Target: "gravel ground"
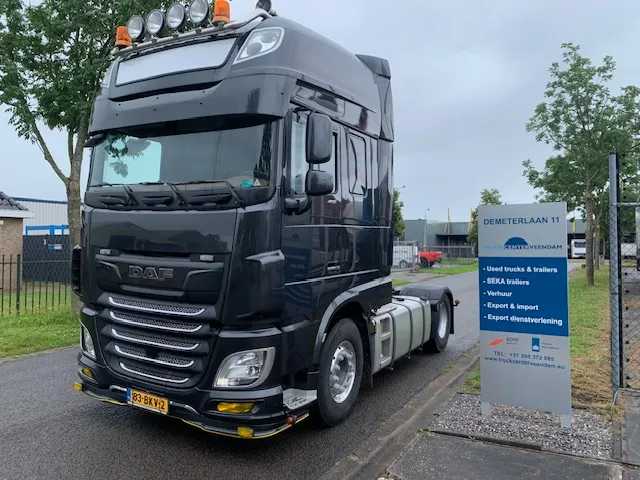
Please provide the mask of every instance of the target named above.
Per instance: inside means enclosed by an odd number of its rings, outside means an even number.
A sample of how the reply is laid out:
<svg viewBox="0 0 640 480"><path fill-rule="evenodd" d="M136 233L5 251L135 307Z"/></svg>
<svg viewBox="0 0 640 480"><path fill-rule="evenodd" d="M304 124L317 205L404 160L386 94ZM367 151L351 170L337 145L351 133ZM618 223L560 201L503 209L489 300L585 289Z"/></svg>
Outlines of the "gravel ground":
<svg viewBox="0 0 640 480"><path fill-rule="evenodd" d="M460 434L533 444L547 450L603 459L611 459L612 436L610 422L600 416L581 410L574 410L573 429L561 429L558 417L553 415L514 407L496 407L489 418L483 418L480 409L480 398L476 395L458 394L442 412L436 414L435 420L429 428L435 431L445 431Z"/></svg>

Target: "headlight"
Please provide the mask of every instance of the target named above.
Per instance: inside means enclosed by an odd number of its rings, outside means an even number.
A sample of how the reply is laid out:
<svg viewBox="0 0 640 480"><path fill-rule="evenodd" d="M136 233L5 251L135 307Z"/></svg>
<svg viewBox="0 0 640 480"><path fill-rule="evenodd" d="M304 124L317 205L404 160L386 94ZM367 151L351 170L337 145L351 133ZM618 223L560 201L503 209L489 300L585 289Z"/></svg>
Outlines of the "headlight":
<svg viewBox="0 0 640 480"><path fill-rule="evenodd" d="M144 33L145 23L143 18L138 15L133 15L127 23L127 28L130 36L133 41L138 41L142 38Z"/></svg>
<svg viewBox="0 0 640 480"><path fill-rule="evenodd" d="M208 19L209 15L209 3L205 0L193 0L189 5L189 19L194 25L198 26Z"/></svg>
<svg viewBox="0 0 640 480"><path fill-rule="evenodd" d="M253 31L241 49L234 63L236 64L276 51L282 43L284 35L284 29L277 27L266 28Z"/></svg>
<svg viewBox="0 0 640 480"><path fill-rule="evenodd" d="M186 16L185 7L180 3L174 3L167 11L166 18L167 24L170 29L175 30L179 29L184 24Z"/></svg>
<svg viewBox="0 0 640 480"><path fill-rule="evenodd" d="M148 14L146 22L146 28L151 34L155 36L159 34L162 29L164 25L164 14L159 10L153 10Z"/></svg>
<svg viewBox="0 0 640 480"><path fill-rule="evenodd" d="M84 325L81 325L81 347L84 353L91 358L95 360L96 358L96 354L95 349L91 335L88 330Z"/></svg>
<svg viewBox="0 0 640 480"><path fill-rule="evenodd" d="M275 347L271 347L263 349L259 349L235 353L229 356L223 361L217 373L214 385L214 388L244 388L257 386L264 382L270 372L273 365L275 354Z"/></svg>

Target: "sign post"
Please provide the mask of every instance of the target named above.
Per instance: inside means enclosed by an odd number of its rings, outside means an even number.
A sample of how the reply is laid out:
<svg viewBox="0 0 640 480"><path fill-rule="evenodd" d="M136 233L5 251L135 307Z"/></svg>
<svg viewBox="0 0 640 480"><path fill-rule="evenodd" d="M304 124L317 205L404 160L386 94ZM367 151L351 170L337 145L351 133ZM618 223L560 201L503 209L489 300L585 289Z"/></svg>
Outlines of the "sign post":
<svg viewBox="0 0 640 480"><path fill-rule="evenodd" d="M481 367L481 398L483 415L489 414L493 405L503 404L535 409L558 414L563 427L571 427L571 385L569 340L566 203L548 203L546 204L483 206L479 207L479 268Z"/></svg>

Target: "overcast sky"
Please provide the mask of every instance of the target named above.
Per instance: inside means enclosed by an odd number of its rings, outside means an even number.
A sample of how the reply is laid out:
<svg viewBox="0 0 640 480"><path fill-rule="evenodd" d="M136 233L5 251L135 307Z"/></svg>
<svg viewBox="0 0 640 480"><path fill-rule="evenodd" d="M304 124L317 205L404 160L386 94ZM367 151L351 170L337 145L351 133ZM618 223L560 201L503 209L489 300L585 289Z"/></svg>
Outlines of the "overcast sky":
<svg viewBox="0 0 640 480"><path fill-rule="evenodd" d="M430 209L429 218L445 220L450 208L452 220L467 220L471 208L478 203L480 189L499 188L508 203L532 202L534 194L522 177L522 160L531 159L540 166L551 153L549 146L538 144L524 127L536 104L542 100L550 63L560 59L560 43L573 42L581 45L585 54L598 61L605 55L612 55L619 65L612 87L640 83L640 1L636 0L464 0L452 1L406 0L391 2L387 0L272 0L280 15L297 20L335 40L356 53L365 53L389 58L392 68L396 119L395 182L405 204L405 218L424 218L426 209ZM0 163L0 190L14 196L66 199L63 185L44 162L37 147L18 138L9 124L7 113L0 113L0 144L4 148ZM55 153L64 165L65 137L51 131L47 136ZM255 4L253 0L233 0L232 5L236 19L248 13Z"/></svg>

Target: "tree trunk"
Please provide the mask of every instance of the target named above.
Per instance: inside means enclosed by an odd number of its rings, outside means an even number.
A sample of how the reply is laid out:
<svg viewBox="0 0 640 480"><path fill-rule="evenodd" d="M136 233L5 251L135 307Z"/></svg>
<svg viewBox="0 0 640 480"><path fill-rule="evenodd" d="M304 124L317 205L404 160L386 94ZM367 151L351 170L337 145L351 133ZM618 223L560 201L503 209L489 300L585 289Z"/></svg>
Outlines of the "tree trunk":
<svg viewBox="0 0 640 480"><path fill-rule="evenodd" d="M594 286L594 209L593 200L590 195L587 195L585 199L586 235L586 266L587 286Z"/></svg>
<svg viewBox="0 0 640 480"><path fill-rule="evenodd" d="M600 268L600 231L599 220L597 216L595 216L594 219L594 267L597 272Z"/></svg>
<svg viewBox="0 0 640 480"><path fill-rule="evenodd" d="M70 235L70 244L72 248L76 245L80 245L81 239L81 201L80 184L82 161L84 146L87 136L88 126L83 118L80 123L79 131L75 139L75 146L73 132L68 132L68 151L70 166L70 172L66 184L68 207L68 212L67 212Z"/></svg>

